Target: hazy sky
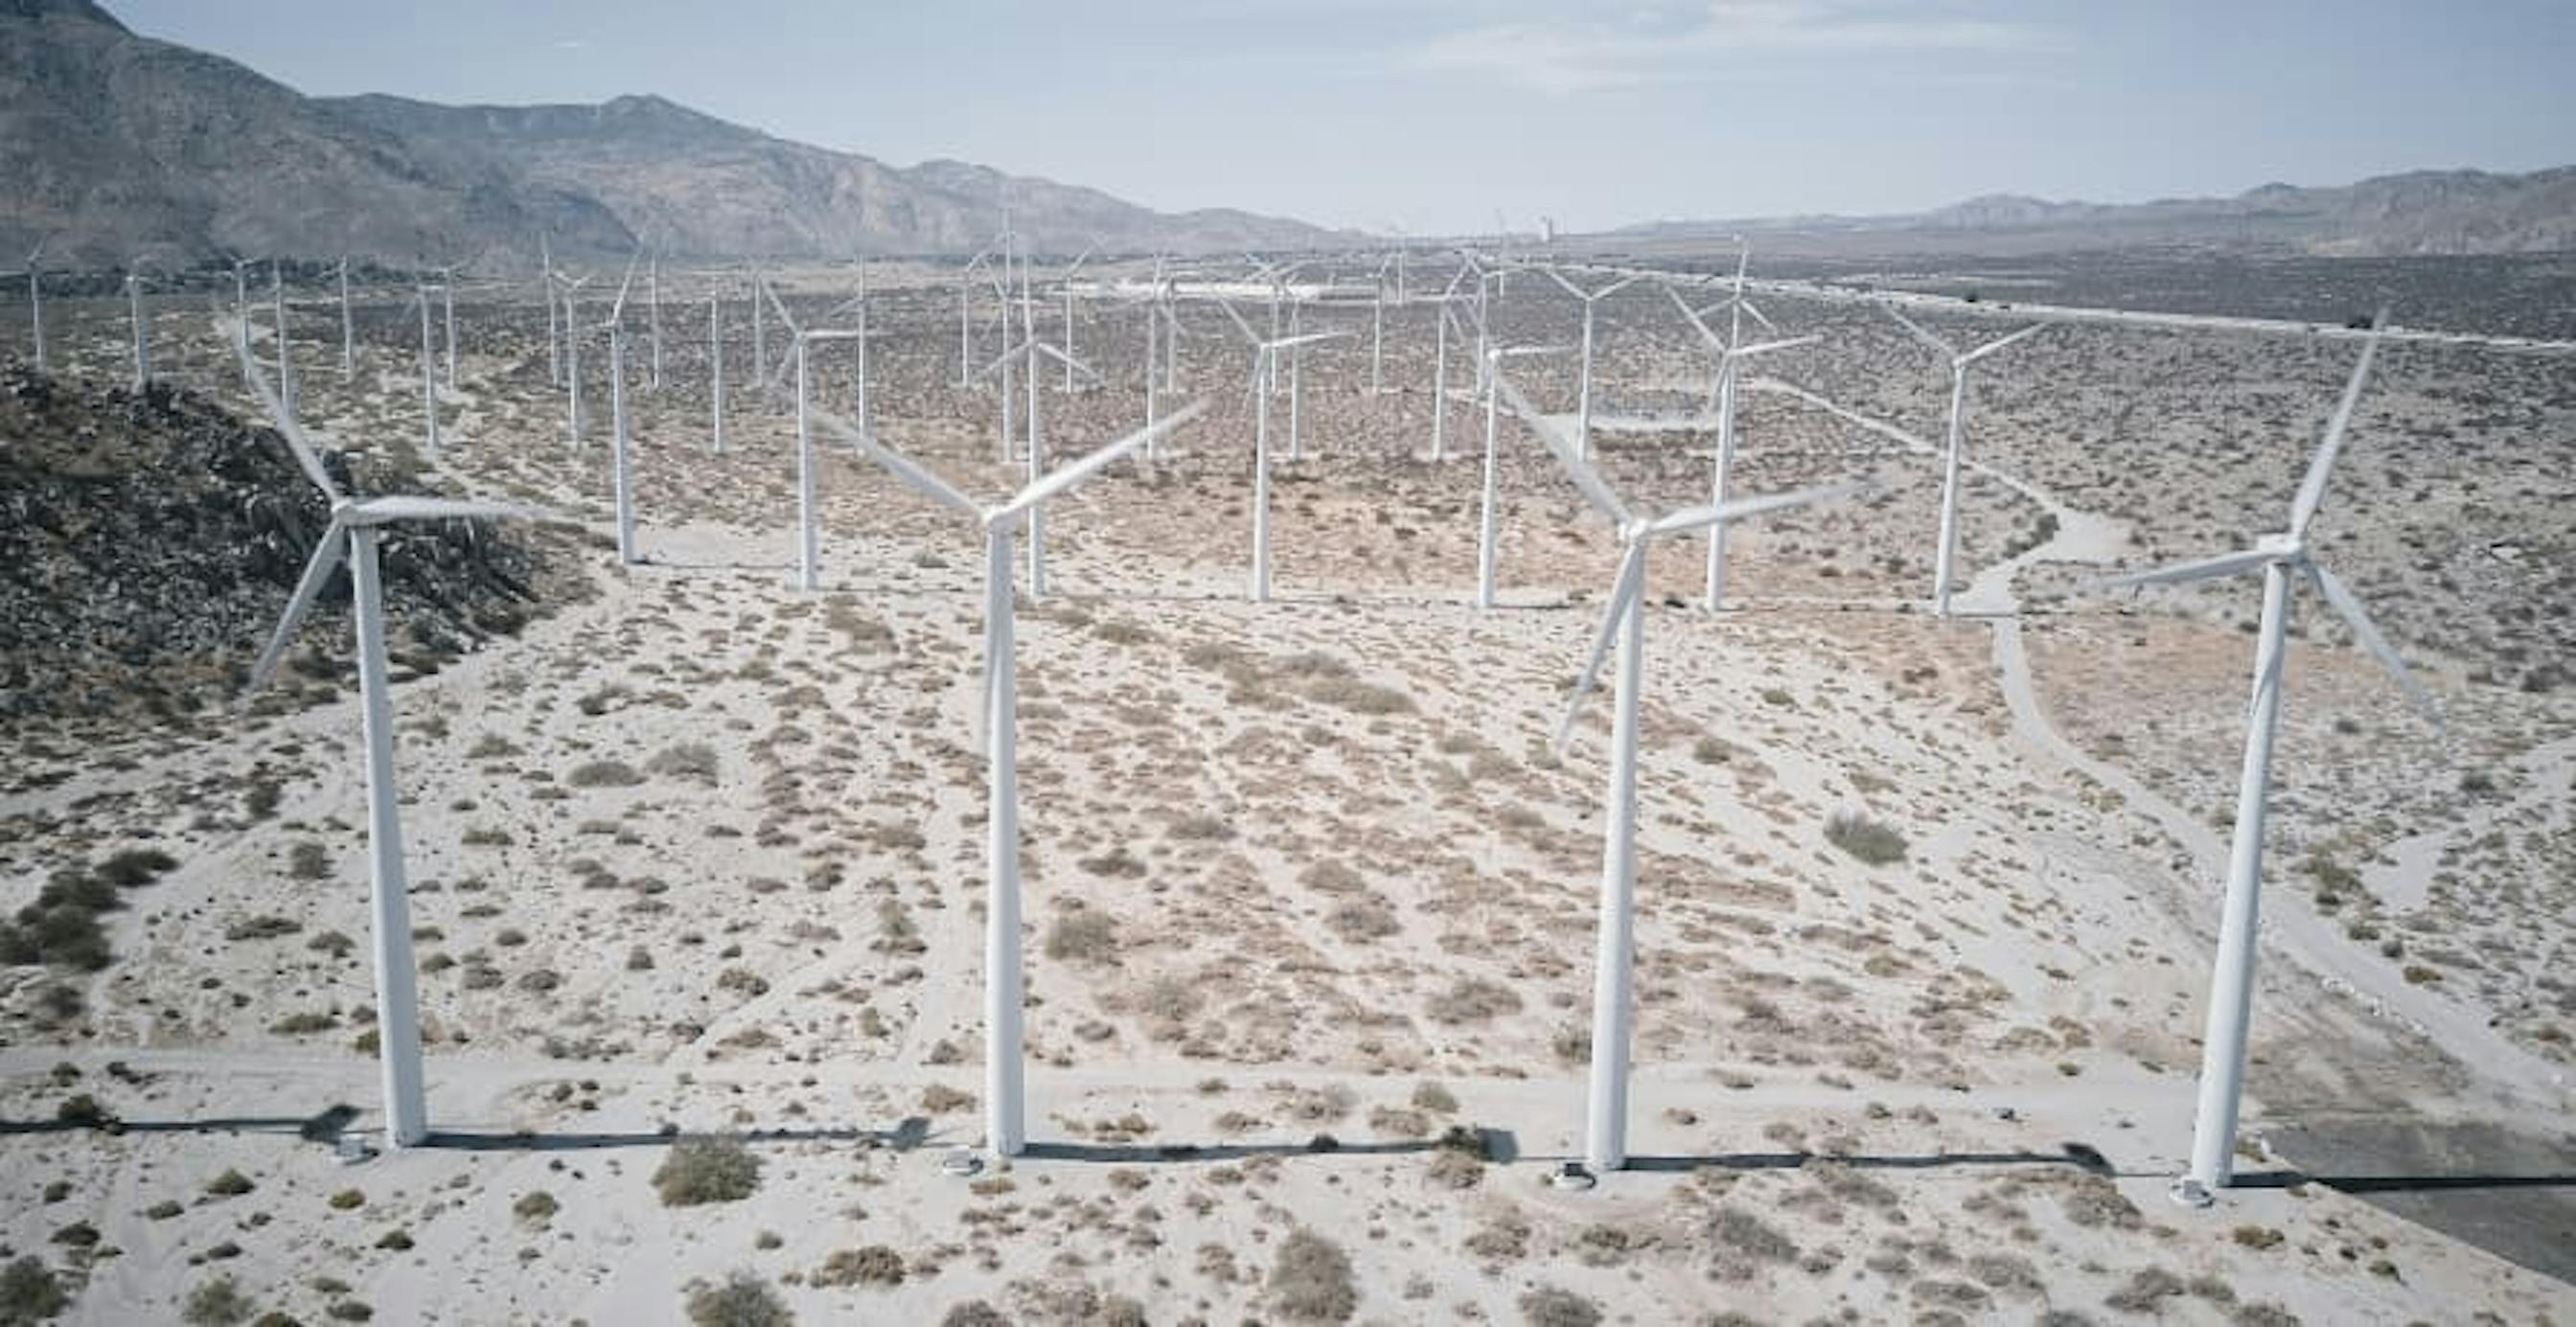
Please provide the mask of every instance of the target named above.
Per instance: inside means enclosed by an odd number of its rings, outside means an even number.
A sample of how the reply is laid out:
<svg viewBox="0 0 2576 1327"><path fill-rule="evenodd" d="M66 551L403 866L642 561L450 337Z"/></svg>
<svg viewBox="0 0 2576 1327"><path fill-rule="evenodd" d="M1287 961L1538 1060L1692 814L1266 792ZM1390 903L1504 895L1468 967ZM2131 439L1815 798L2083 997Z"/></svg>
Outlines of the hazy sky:
<svg viewBox="0 0 2576 1327"><path fill-rule="evenodd" d="M2568 0L2063 0L1725 0L1539 4L1505 0L1207 0L1004 3L999 0L550 0L259 0L106 0L131 28L227 55L309 93L379 91L450 102L569 102L649 91L776 134L906 165L947 156L1102 189L1162 209L1234 205L1334 224L1425 233L1491 230L1498 210L1523 230L1544 214L1575 230L1660 218L1915 210L1990 191L2114 201L2236 191L2273 180L2325 185L2422 165L2523 169L2576 162L2576 4Z"/></svg>

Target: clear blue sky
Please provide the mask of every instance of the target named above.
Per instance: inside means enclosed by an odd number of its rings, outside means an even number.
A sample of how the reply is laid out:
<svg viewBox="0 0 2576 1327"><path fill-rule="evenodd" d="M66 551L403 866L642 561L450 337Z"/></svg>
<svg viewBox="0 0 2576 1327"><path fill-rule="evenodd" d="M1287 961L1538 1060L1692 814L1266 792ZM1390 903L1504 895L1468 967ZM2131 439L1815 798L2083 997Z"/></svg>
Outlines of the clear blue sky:
<svg viewBox="0 0 2576 1327"><path fill-rule="evenodd" d="M569 102L649 91L776 134L902 164L947 156L1102 189L1162 209L1229 205L1337 224L1425 233L1490 230L1498 210L1523 229L1545 214L1576 230L1660 218L1915 210L1990 191L2114 201L2236 191L2273 180L2322 185L2426 165L2518 170L2576 162L2576 3L2569 0L2137 0L1723 0L1540 4L1512 0L1120 0L1005 3L1000 0L554 0L259 0L106 0L133 29L227 55L309 93L385 92L449 102Z"/></svg>

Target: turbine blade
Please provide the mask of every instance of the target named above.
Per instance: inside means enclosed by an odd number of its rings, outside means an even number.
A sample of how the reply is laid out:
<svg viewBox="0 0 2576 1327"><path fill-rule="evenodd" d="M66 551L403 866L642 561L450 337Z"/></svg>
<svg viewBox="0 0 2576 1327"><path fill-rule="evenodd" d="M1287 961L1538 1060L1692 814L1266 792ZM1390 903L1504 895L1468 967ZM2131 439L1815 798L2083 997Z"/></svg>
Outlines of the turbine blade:
<svg viewBox="0 0 2576 1327"><path fill-rule="evenodd" d="M2047 328L2047 323L2036 323L1979 346L1959 358L1961 363L1970 363L2000 351Z"/></svg>
<svg viewBox="0 0 2576 1327"><path fill-rule="evenodd" d="M2364 649L2371 654L2399 687L2413 707L2439 732L2446 731L2446 725L2430 694L2416 681L2398 653L2372 623L2359 599L2336 577L2321 565L2309 560L2305 567L2333 609L2340 615Z"/></svg>
<svg viewBox="0 0 2576 1327"><path fill-rule="evenodd" d="M1327 340L1340 339L1352 334L1346 331L1333 331L1292 336L1264 344L1264 349L1273 352Z"/></svg>
<svg viewBox="0 0 2576 1327"><path fill-rule="evenodd" d="M968 496L916 462L869 437L837 414L809 405L808 417L874 459L907 485L931 500L980 520L984 509Z"/></svg>
<svg viewBox="0 0 2576 1327"><path fill-rule="evenodd" d="M373 525L404 520L471 519L516 520L546 520L549 514L540 510L501 503L428 497L385 496L360 500L349 505L353 524Z"/></svg>
<svg viewBox="0 0 2576 1327"><path fill-rule="evenodd" d="M1024 340L1017 345L1010 348L975 375L979 379L994 374L1006 364L1027 355L1032 342Z"/></svg>
<svg viewBox="0 0 2576 1327"><path fill-rule="evenodd" d="M262 689L269 682L302 621L346 551L344 526L336 516L327 526L303 572L280 621L252 669L244 691L245 697Z"/></svg>
<svg viewBox="0 0 2576 1327"><path fill-rule="evenodd" d="M1947 342L1931 333L1888 303L1879 300L1876 306L1899 323L1914 336L1941 354L1945 360L1956 361L1958 352Z"/></svg>
<svg viewBox="0 0 2576 1327"><path fill-rule="evenodd" d="M1593 293L1590 299L1596 301L1604 298L1643 278L1644 273L1632 273Z"/></svg>
<svg viewBox="0 0 2576 1327"><path fill-rule="evenodd" d="M1768 512L1849 496L1869 489L1871 485L1859 481L1781 493L1736 499L1720 504L1690 508L1667 514L1648 523L1646 530L1651 535L1677 533L1722 523L1730 523Z"/></svg>
<svg viewBox="0 0 2576 1327"><path fill-rule="evenodd" d="M1220 298L1215 301L1242 333L1246 340L1256 346L1261 345L1261 338L1230 301Z"/></svg>
<svg viewBox="0 0 2576 1327"><path fill-rule="evenodd" d="M1726 349L1723 339L1719 337L1706 325L1700 312L1694 310L1672 287L1666 286L1666 292L1671 301L1701 338L1710 346L1722 352Z"/></svg>
<svg viewBox="0 0 2576 1327"><path fill-rule="evenodd" d="M1639 538L1629 541L1584 669L1580 673L1553 742L1554 747L1560 754L1570 740L1574 725L1586 700L1596 685L1599 673L1616 638L1630 600L1641 591L1645 555L1649 546L1647 540Z"/></svg>
<svg viewBox="0 0 2576 1327"><path fill-rule="evenodd" d="M290 420L265 372L251 354L246 334L233 337L237 355L245 377L273 426L286 443L299 467L333 504L337 504L343 497L298 424Z"/></svg>
<svg viewBox="0 0 2576 1327"><path fill-rule="evenodd" d="M1767 331L1778 331L1777 324L1765 314L1750 299L1739 296L1734 300Z"/></svg>
<svg viewBox="0 0 2576 1327"><path fill-rule="evenodd" d="M1585 292L1571 283L1553 267L1540 267L1538 270L1548 277L1567 292L1579 300L1588 300Z"/></svg>
<svg viewBox="0 0 2576 1327"><path fill-rule="evenodd" d="M985 515L986 523L1010 519L1076 484L1151 440L1166 435L1203 412L1205 401L1192 401L1179 411L1054 471L1027 488L1007 503Z"/></svg>
<svg viewBox="0 0 2576 1327"><path fill-rule="evenodd" d="M1745 346L1729 352L1735 357L1742 358L1818 343L1822 339L1819 335L1809 334Z"/></svg>
<svg viewBox="0 0 2576 1327"><path fill-rule="evenodd" d="M2302 536L2323 502L2332 467L2340 452L2353 415L2379 346L2385 311L2373 319L2372 328L2310 468L2295 496L2289 531L2295 537Z"/></svg>
<svg viewBox="0 0 2576 1327"><path fill-rule="evenodd" d="M2261 568L2276 559L2276 554L2259 548L2171 564L2160 568L2087 581L2075 587L2070 594L2090 594L2113 589L2154 584L2172 584L2226 576Z"/></svg>
<svg viewBox="0 0 2576 1327"><path fill-rule="evenodd" d="M1592 465L1580 455L1578 448L1535 410L1497 366L1493 375L1495 388L1506 406L1537 434L1584 496L1624 529L1633 519L1629 511Z"/></svg>
<svg viewBox="0 0 2576 1327"><path fill-rule="evenodd" d="M628 296L637 264L643 255L640 248L631 255L612 306L612 311L609 322L616 323L621 319L623 306Z"/></svg>
<svg viewBox="0 0 2576 1327"><path fill-rule="evenodd" d="M1076 372L1095 381L1104 381L1098 372L1050 344L1039 342L1034 348L1039 352L1073 368Z"/></svg>

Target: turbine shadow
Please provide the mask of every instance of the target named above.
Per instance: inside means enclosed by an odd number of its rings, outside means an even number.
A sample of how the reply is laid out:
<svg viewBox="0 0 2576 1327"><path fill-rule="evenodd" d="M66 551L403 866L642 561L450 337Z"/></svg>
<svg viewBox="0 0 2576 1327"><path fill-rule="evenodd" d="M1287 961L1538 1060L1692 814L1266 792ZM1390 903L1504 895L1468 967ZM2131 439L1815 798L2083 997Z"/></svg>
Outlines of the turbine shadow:
<svg viewBox="0 0 2576 1327"><path fill-rule="evenodd" d="M898 1151L914 1151L931 1139L930 1121L925 1117L911 1115L891 1129L873 1129L851 1126L723 1131L540 1132L536 1131L487 1132L452 1130L432 1131L423 1147L464 1152L541 1152L606 1150L628 1148L668 1147L685 1139L716 1132L748 1144L812 1142L869 1142Z"/></svg>
<svg viewBox="0 0 2576 1327"><path fill-rule="evenodd" d="M1629 1156L1626 1170L1659 1173L1688 1172L1706 1168L1743 1171L1793 1170L1820 1163L1860 1169L1919 1170L2024 1166L2061 1166L2107 1177L2123 1176L2098 1150L2084 1143L2067 1143L2057 1152L1971 1152L1920 1154L1859 1154L1828 1156L1809 1153L1733 1153L1694 1155Z"/></svg>
<svg viewBox="0 0 2576 1327"><path fill-rule="evenodd" d="M1329 1140L1298 1142L1103 1144L1034 1141L1027 1144L1017 1160L1133 1165L1210 1163L1265 1157L1337 1156L1387 1156L1429 1153L1444 1150L1468 1151L1500 1165L1520 1158L1516 1138L1509 1130L1481 1128L1445 1138L1346 1143Z"/></svg>
<svg viewBox="0 0 2576 1327"><path fill-rule="evenodd" d="M2430 1193L2472 1190L2503 1190L2537 1188L2576 1188L2576 1173L2536 1174L2319 1175L2292 1169L2237 1173L2231 1178L2229 1187L2243 1189L2284 1189L2310 1183L2347 1194Z"/></svg>

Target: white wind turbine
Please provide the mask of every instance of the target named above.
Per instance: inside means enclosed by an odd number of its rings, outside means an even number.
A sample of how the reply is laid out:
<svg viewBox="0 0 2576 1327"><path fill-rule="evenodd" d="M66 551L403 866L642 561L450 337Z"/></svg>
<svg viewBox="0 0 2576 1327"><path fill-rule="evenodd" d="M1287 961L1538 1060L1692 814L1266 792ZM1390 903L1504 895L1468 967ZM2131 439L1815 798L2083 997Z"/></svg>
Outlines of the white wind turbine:
<svg viewBox="0 0 2576 1327"><path fill-rule="evenodd" d="M816 417L922 495L979 523L986 537L985 646L979 720L986 752L988 781L986 852L988 879L985 970L985 1147L996 1164L1021 1153L1026 1142L1024 1061L1019 808L1016 778L1016 684L1012 541L1019 519L1123 456L1197 416L1203 403L1193 402L1165 419L1054 471L999 506L985 507L925 468L824 411Z"/></svg>
<svg viewBox="0 0 2576 1327"><path fill-rule="evenodd" d="M568 442L577 447L583 444L582 391L579 351L578 291L589 282L590 277L570 278L556 272L554 278L560 287L562 301L562 330L564 378L568 388L567 403Z"/></svg>
<svg viewBox="0 0 2576 1327"><path fill-rule="evenodd" d="M1062 351L1066 359L1063 389L1063 394L1070 395L1075 391L1074 371L1071 358L1075 351L1074 321L1076 296L1072 284L1073 278L1097 249L1095 245L1086 248L1067 269L1060 280L1063 308L1063 324Z"/></svg>
<svg viewBox="0 0 2576 1327"><path fill-rule="evenodd" d="M236 320L244 325L243 338L248 339L249 312L246 274L248 269L256 265L256 259L238 258L232 261L236 297L234 315Z"/></svg>
<svg viewBox="0 0 2576 1327"><path fill-rule="evenodd" d="M657 252L651 258L647 277L650 351L650 385L657 393L661 387L664 357L658 283L659 257Z"/></svg>
<svg viewBox="0 0 2576 1327"><path fill-rule="evenodd" d="M345 557L352 579L361 718L366 747L371 905L378 1043L389 1145L417 1146L428 1138L414 957L393 754L394 735L378 542L380 528L406 521L531 518L537 514L500 504L422 497L351 497L340 490L297 425L290 421L245 351L242 366L298 464L331 505L331 517L275 631L251 670L245 694L255 693L269 682L302 621Z"/></svg>
<svg viewBox="0 0 2576 1327"><path fill-rule="evenodd" d="M726 434L721 317L721 287L710 290L708 305L709 319L709 350L711 397L711 453L721 455L725 452Z"/></svg>
<svg viewBox="0 0 2576 1327"><path fill-rule="evenodd" d="M1497 372L1495 389L1542 439L1583 495L1618 527L1624 551L1599 630L1555 740L1561 751L1614 641L1618 650L1598 931L1584 1165L1590 1179L1622 1167L1626 1160L1637 810L1636 777L1642 692L1647 559L1654 540L1703 527L1844 496L1866 489L1864 484L1829 486L1681 510L1658 517L1639 516L1626 506L1580 453Z"/></svg>
<svg viewBox="0 0 2576 1327"><path fill-rule="evenodd" d="M287 418L296 419L296 398L292 373L287 310L282 281L282 263L272 258L272 293L277 369L277 391Z"/></svg>
<svg viewBox="0 0 2576 1327"><path fill-rule="evenodd" d="M140 272L129 266L125 281L129 302L134 372L134 390L139 393L147 389L150 379L149 324L145 309Z"/></svg>
<svg viewBox="0 0 2576 1327"><path fill-rule="evenodd" d="M1220 299L1219 304L1255 349L1249 390L1255 404L1256 428L1255 436L1252 565L1248 595L1253 602L1268 602L1271 588L1270 527L1270 400L1281 352L1347 335L1343 332L1303 334L1264 341L1231 304Z"/></svg>
<svg viewBox="0 0 2576 1327"><path fill-rule="evenodd" d="M978 378L1000 371L1007 377L1011 363L1024 357L1027 403L1025 464L1031 483L1043 474L1045 463L1042 398L1039 386L1040 356L1051 357L1065 364L1068 373L1078 373L1098 382L1100 375L1054 346L1031 338L1012 348L983 371ZM1027 544L1029 594L1033 600L1044 598L1047 586L1043 508L1029 513ZM1034 309L1036 301L1029 301L1026 307Z"/></svg>
<svg viewBox="0 0 2576 1327"><path fill-rule="evenodd" d="M2246 741L2203 1047L2190 1171L2175 1184L2174 1197L2190 1205L2206 1207L2231 1180L2257 951L2263 841L2272 746L2281 702L2291 595L2301 574L2311 581L2361 645L2395 681L2409 702L2439 730L2443 723L2430 697L2410 675L2399 655L2371 621L2357 596L2311 555L2308 530L2325 499L2328 483L2380 344L2377 318L2293 502L2286 532L2260 538L2248 549L2093 582L2079 591L2186 582L2261 571L2263 594Z"/></svg>
<svg viewBox="0 0 2576 1327"><path fill-rule="evenodd" d="M1641 278L1637 275L1624 276L1596 290L1588 292L1575 285L1553 267L1539 269L1581 303L1583 313L1578 394L1577 444L1580 454L1588 459L1591 455L1590 432L1596 308L1598 303Z"/></svg>
<svg viewBox="0 0 2576 1327"><path fill-rule="evenodd" d="M958 387L962 390L972 385L973 355L971 297L976 285L974 278L977 272L988 264L991 251L987 249L979 252L961 269L959 285L960 349Z"/></svg>
<svg viewBox="0 0 2576 1327"><path fill-rule="evenodd" d="M433 288L422 282L417 290L421 335L420 360L425 426L425 443L427 454L434 455L440 450L441 442L437 394L432 343L430 298Z"/></svg>
<svg viewBox="0 0 2576 1327"><path fill-rule="evenodd" d="M603 328L609 335L612 420L612 475L618 552L621 565L633 566L638 559L631 468L629 419L626 404L626 355L622 321L622 310L630 292L635 266L632 258Z"/></svg>
<svg viewBox="0 0 2576 1327"><path fill-rule="evenodd" d="M1372 329L1370 395L1384 395L1383 368L1384 318L1387 301L1386 283L1389 266L1397 260L1392 254L1388 259L1382 260L1375 273L1372 309Z"/></svg>
<svg viewBox="0 0 2576 1327"><path fill-rule="evenodd" d="M354 323L348 276L348 261L345 255L337 264L337 281L340 299L340 321L343 334L343 354L341 358L341 368L344 384L353 379L355 366L354 347Z"/></svg>
<svg viewBox="0 0 2576 1327"><path fill-rule="evenodd" d="M2045 329L2046 323L2036 323L1963 352L1944 339L1937 337L1884 301L1878 306L1916 337L1946 358L1952 378L1933 594L1936 615L1949 616L1964 445L1963 426L1969 369L1975 362Z"/></svg>
<svg viewBox="0 0 2576 1327"><path fill-rule="evenodd" d="M1484 454L1479 522L1477 608L1488 611L1494 606L1498 549L1499 427L1499 393L1488 389L1485 404ZM1501 381L1501 359L1563 353L1566 347L1559 346L1493 347L1488 350L1488 384Z"/></svg>
<svg viewBox="0 0 2576 1327"><path fill-rule="evenodd" d="M564 382L559 346L560 337L557 313L556 275L551 260L550 245L545 235L540 234L542 272L541 277L541 292L545 300L548 320L547 344L550 380L560 388Z"/></svg>
<svg viewBox="0 0 2576 1327"><path fill-rule="evenodd" d="M1446 459L1446 428L1450 405L1446 389L1446 360L1449 328L1455 320L1456 289L1470 272L1463 263L1438 300L1438 313L1435 319L1434 391L1432 397L1433 433L1430 459L1436 463Z"/></svg>
<svg viewBox="0 0 2576 1327"><path fill-rule="evenodd" d="M47 362L41 287L41 256L50 238L41 241L27 254L25 275L28 283L32 337L33 365L37 372L42 373L47 369Z"/></svg>
<svg viewBox="0 0 2576 1327"><path fill-rule="evenodd" d="M451 391L457 387L457 351L458 347L453 296L455 282L453 266L443 266L439 269L440 277L439 289L442 297L445 346L444 371L444 385Z"/></svg>
<svg viewBox="0 0 2576 1327"><path fill-rule="evenodd" d="M1740 365L1753 357L1816 343L1821 339L1813 334L1747 345L1742 343L1741 314L1747 307L1738 296L1706 310L1694 310L1667 286L1667 294L1701 340L1712 361L1711 405L1716 427L1710 503L1725 503L1735 447L1735 417ZM1727 525L1722 522L1709 527L1704 597L1707 610L1714 613L1724 607ZM1737 312L1727 338L1720 338L1704 321L1706 313L1731 304Z"/></svg>

